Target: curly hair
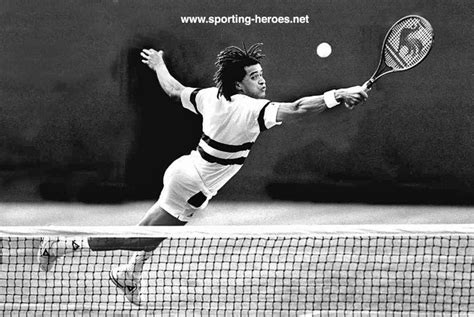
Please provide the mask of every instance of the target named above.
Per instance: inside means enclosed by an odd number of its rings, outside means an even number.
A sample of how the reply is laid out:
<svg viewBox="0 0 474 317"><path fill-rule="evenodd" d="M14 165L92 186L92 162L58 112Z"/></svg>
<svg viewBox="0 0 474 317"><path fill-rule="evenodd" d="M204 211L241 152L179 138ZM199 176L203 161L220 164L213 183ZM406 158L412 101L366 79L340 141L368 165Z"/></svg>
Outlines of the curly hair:
<svg viewBox="0 0 474 317"><path fill-rule="evenodd" d="M235 86L235 81L241 81L246 75L245 67L261 63L259 62L264 56L261 49L262 43L253 44L247 51L244 43L244 48L242 49L236 46L230 46L221 51L218 55L215 65L217 66L217 70L214 76L214 81L218 89L218 97L222 95L228 100L230 101L231 96L237 93Z"/></svg>

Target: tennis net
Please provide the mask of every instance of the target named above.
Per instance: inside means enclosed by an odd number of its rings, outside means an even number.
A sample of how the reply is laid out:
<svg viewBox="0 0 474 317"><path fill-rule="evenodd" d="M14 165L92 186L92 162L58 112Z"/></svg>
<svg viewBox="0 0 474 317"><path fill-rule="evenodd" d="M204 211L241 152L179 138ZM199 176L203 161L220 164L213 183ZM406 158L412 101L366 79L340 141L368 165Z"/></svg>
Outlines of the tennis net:
<svg viewBox="0 0 474 317"><path fill-rule="evenodd" d="M0 281L0 316L51 315L132 315L267 316L360 316L365 315L402 316L472 316L474 312L474 281L473 277L474 237L474 225L343 226L260 226L110 227L0 227L1 248ZM82 246L87 237L167 237L145 264L141 281L142 298L147 298L139 307L129 303L109 279L109 272L113 266L126 263L133 251L95 252L83 247L57 260L49 272L40 271L37 257L41 237L55 238L74 237Z"/></svg>

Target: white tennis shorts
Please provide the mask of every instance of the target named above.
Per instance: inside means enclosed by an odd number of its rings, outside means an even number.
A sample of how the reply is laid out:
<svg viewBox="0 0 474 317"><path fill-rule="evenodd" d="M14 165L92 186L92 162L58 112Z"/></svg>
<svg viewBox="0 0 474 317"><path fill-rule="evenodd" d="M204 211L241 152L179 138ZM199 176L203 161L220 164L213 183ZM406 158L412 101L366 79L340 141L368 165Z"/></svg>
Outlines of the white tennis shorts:
<svg viewBox="0 0 474 317"><path fill-rule="evenodd" d="M167 169L163 178L163 188L157 203L160 207L179 220L187 222L191 219L196 210L203 209L206 207L210 199L213 196L204 184L193 163L190 154L179 158L172 163Z"/></svg>

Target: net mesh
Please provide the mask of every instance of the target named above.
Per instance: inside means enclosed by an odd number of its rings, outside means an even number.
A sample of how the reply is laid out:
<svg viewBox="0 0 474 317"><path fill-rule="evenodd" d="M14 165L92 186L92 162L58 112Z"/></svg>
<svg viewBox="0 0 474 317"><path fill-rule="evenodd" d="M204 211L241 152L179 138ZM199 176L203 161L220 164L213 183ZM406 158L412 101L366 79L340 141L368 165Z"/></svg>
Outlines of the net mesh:
<svg viewBox="0 0 474 317"><path fill-rule="evenodd" d="M474 284L473 277L474 231L471 226L452 232L407 232L404 228L400 231L376 232L371 228L367 231L336 232L313 226L302 233L274 232L262 232L261 228L255 228L244 234L234 234L231 228L224 227L219 234L213 232L202 234L202 228L196 232L146 232L146 236L169 236L155 251L144 267L141 278L142 302L140 306L130 304L108 278L112 267L127 263L132 251L93 252L86 247L85 239L89 234L82 229L78 232L47 231L42 235L76 237L79 249L58 259L49 272L42 272L39 268L37 256L41 240L37 228L33 234L17 234L10 232L3 235L0 277L0 315L5 316L81 314L79 315L203 315L274 316L354 314L375 313L394 316L445 315L468 316L474 314ZM143 232L135 227L135 235L128 232L123 236L144 236Z"/></svg>
<svg viewBox="0 0 474 317"><path fill-rule="evenodd" d="M399 21L390 30L384 46L384 55L386 64L395 70L404 70L413 67L422 61L426 57L430 50L433 42L433 29L427 20L416 16L411 16Z"/></svg>

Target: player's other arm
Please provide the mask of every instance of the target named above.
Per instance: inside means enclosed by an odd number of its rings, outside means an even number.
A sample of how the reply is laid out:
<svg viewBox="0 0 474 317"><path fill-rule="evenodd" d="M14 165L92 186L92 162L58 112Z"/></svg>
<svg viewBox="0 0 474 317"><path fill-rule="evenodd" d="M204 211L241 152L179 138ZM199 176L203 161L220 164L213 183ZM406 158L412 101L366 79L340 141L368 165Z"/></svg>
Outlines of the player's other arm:
<svg viewBox="0 0 474 317"><path fill-rule="evenodd" d="M287 103L289 102L278 103L277 122L286 122L300 120L307 117L312 114L320 113L341 103L345 103L347 106L352 107L366 100L368 96L363 87L359 86L354 86L354 87L339 89L328 92L322 95L310 96L301 98L293 102Z"/></svg>
<svg viewBox="0 0 474 317"><path fill-rule="evenodd" d="M185 87L169 73L169 71L164 61L163 56L163 50L157 51L153 49L143 49L141 53L142 58L142 62L150 67L156 74L161 87L172 99L177 101L180 100L181 94Z"/></svg>

